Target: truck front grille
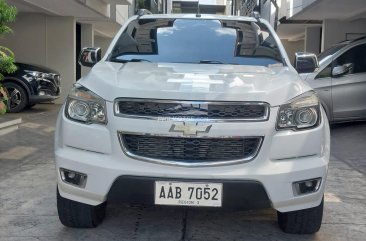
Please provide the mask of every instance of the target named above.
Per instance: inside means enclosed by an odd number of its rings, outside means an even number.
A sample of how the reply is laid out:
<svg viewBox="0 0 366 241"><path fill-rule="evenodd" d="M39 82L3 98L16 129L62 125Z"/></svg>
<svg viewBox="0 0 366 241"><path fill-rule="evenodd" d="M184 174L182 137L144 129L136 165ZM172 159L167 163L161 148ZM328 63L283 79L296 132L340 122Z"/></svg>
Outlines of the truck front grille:
<svg viewBox="0 0 366 241"><path fill-rule="evenodd" d="M171 118L203 118L212 119L235 120L262 121L267 120L269 115L269 106L267 103L259 102L211 102L189 101L161 100L138 99L120 98L115 101L115 113L117 116L130 117L139 117L162 118L166 117Z"/></svg>
<svg viewBox="0 0 366 241"><path fill-rule="evenodd" d="M129 134L119 133L119 136L123 150L128 156L139 159L156 162L163 162L175 164L190 165L201 165L230 164L231 162L248 161L252 160L256 155L260 148L263 137L218 138L203 138L177 137L157 136Z"/></svg>

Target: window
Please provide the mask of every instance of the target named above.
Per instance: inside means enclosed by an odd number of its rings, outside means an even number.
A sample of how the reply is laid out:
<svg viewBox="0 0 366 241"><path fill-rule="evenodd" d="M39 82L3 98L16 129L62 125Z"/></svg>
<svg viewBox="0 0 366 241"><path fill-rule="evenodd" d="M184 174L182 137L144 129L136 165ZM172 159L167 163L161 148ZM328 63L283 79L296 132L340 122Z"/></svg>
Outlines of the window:
<svg viewBox="0 0 366 241"><path fill-rule="evenodd" d="M331 77L332 67L332 63L331 63L323 69L315 78L315 79L322 78L326 78Z"/></svg>
<svg viewBox="0 0 366 241"><path fill-rule="evenodd" d="M249 21L225 20L199 19L170 19L166 18L158 19L153 19L145 18L132 21L119 38L108 60L117 62L138 61L142 61L172 63L201 63L234 64L267 66L273 64L282 64L282 57L277 44L264 23Z"/></svg>
<svg viewBox="0 0 366 241"><path fill-rule="evenodd" d="M334 54L342 48L346 46L348 44L344 43L339 44L335 45L330 48L326 50L325 50L317 56L319 62L320 62L328 56L329 56Z"/></svg>
<svg viewBox="0 0 366 241"><path fill-rule="evenodd" d="M349 70L348 69L348 74L366 73L366 44L362 44L352 48L344 53L335 60L334 61L333 66L347 66Z"/></svg>

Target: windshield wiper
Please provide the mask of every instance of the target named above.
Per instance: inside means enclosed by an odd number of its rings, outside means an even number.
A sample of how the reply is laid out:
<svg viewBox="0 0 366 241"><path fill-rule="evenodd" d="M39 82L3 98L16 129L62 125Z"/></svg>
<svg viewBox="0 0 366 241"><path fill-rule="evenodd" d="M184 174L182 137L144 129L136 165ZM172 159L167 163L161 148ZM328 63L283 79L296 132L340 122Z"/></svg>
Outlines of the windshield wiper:
<svg viewBox="0 0 366 241"><path fill-rule="evenodd" d="M151 62L150 60L144 59L135 58L128 60L124 60L116 59L117 58L113 59L110 61L115 62L121 63L134 62Z"/></svg>
<svg viewBox="0 0 366 241"><path fill-rule="evenodd" d="M222 62L214 60L202 60L198 62L201 64L224 64Z"/></svg>

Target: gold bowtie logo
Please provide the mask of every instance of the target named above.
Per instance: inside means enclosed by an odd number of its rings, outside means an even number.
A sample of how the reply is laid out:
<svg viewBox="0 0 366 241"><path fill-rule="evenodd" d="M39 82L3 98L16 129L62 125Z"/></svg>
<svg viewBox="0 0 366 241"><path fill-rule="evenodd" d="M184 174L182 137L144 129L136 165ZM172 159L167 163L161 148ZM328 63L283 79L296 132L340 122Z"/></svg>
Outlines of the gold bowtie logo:
<svg viewBox="0 0 366 241"><path fill-rule="evenodd" d="M196 135L199 133L208 133L212 126L213 125L198 123L200 122L184 122L180 123L176 123L172 125L169 131L170 132L180 132L184 134L182 135L188 135L193 136L191 135Z"/></svg>

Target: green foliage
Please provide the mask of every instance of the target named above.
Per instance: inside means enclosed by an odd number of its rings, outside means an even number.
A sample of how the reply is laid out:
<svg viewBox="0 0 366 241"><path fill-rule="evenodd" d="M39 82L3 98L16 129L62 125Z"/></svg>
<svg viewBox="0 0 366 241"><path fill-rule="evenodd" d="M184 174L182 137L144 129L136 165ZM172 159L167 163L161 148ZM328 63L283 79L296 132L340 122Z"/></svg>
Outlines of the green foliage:
<svg viewBox="0 0 366 241"><path fill-rule="evenodd" d="M14 53L9 49L5 47L1 46L0 47L0 80L4 78L4 77L2 73L11 73L15 71L16 71L16 66L13 64L15 60L14 57Z"/></svg>
<svg viewBox="0 0 366 241"><path fill-rule="evenodd" d="M5 113L6 109L6 105L3 103L9 98L7 98L5 90L1 85L1 81L5 78L3 74L7 74L16 71L16 67L14 64L15 59L14 54L11 50L5 47L0 46L0 115ZM7 4L4 0L0 0L0 38L4 34L13 32L7 25L10 21L11 22L15 21L17 10L16 8Z"/></svg>
<svg viewBox="0 0 366 241"><path fill-rule="evenodd" d="M6 25L7 23L15 21L15 19L17 12L16 8L14 6L10 6L4 1L6 0L0 0L0 38L4 34L12 32L12 30ZM9 49L5 47L0 46L0 80L4 79L3 78L3 73L11 73L15 71L17 67L13 64L14 62L14 56L13 52Z"/></svg>

